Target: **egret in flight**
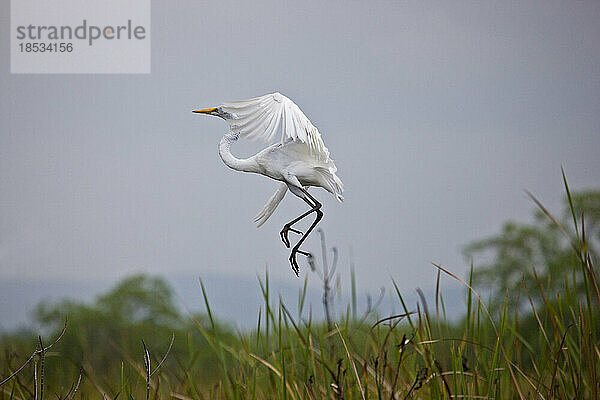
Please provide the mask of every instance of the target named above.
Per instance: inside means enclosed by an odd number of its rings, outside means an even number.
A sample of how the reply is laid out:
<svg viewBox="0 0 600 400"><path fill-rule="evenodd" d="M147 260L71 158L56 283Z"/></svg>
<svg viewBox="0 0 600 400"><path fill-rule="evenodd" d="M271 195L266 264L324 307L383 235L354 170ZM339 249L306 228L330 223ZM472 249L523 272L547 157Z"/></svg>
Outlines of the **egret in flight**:
<svg viewBox="0 0 600 400"><path fill-rule="evenodd" d="M290 231L302 236L292 249L289 259L293 271L299 276L299 268L296 258L297 252L310 258L311 254L299 248L323 216L322 205L308 191L310 186L321 187L333 194L339 201L343 201L343 184L336 174L337 169L317 129L295 103L280 93L271 93L263 96L236 102L224 103L216 107L192 111L222 118L229 124L230 131L223 136L219 145L219 155L227 166L235 170L260 174L281 182L280 186L254 219L258 227L262 226L272 214L288 190L308 204L310 209L283 226L280 236L286 247L291 247L288 235ZM240 138L273 142L280 133L280 140L247 159L238 159L231 153L230 146ZM293 227L296 223L310 215L315 212L315 218L305 233Z"/></svg>

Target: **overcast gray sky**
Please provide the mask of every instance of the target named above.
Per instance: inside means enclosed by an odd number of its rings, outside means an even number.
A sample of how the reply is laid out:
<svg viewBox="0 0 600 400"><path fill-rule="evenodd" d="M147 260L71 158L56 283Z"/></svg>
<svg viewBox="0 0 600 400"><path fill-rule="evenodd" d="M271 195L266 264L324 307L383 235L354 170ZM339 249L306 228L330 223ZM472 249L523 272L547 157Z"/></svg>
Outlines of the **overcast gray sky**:
<svg viewBox="0 0 600 400"><path fill-rule="evenodd" d="M347 268L351 248L359 289L372 290L397 278L404 289L432 286L435 273L429 263L434 260L463 275L468 263L460 256L461 245L497 231L505 219L528 219L533 206L522 190L527 189L556 211L563 193L559 167L564 166L572 188L598 187L600 179L600 2L563 2L246 2L153 1L152 6L152 73L148 75L10 75L8 0L0 4L0 111L0 279L43 279L116 280L132 272L200 275L205 274L253 278L268 265L274 278L302 285L289 270L288 252L279 240L280 226L306 208L299 200L289 195L264 227L256 230L252 219L279 184L264 177L231 171L222 164L216 147L227 126L221 120L191 114L192 109L279 91L294 100L323 134L347 189L343 205L323 190L313 192L324 204L325 216L320 226L326 231L329 243L340 247L342 270ZM255 144L237 143L233 152L245 156L258 148ZM315 235L306 248L318 250Z"/></svg>

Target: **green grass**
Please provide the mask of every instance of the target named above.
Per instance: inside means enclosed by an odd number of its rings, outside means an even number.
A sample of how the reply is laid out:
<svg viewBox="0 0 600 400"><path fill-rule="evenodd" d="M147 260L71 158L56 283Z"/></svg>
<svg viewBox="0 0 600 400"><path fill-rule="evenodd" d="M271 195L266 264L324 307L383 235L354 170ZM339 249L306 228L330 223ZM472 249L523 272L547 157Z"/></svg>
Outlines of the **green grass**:
<svg viewBox="0 0 600 400"><path fill-rule="evenodd" d="M600 293L595 269L587 249L584 220L573 213L575 238L564 229L572 248L571 263L564 266L562 291L549 293L550 284L534 276L519 293L506 293L504 304L490 308L472 287L473 272L464 280L442 266L434 265L438 272L435 307L427 309L422 301L413 309L409 307L395 282L395 293L404 309L401 315L377 317L373 311L364 318L357 315L354 272L351 276L351 300L346 312L330 323L314 320L306 310L306 279L298 295L298 309L303 318L293 317L287 306L271 292L268 275L259 281L264 303L258 314L255 328L250 332L236 333L219 323L210 306L210 291L200 282L206 309L206 316L191 316L185 322L156 325L153 329L123 330L110 337L94 336L69 322L65 336L53 348L37 352L26 367L0 387L0 400L50 397L67 398L73 394L81 367L82 378L74 398L99 398L252 399L480 399L600 399ZM465 288L464 316L459 322L447 320L443 292L439 289L442 278L459 281ZM15 341L14 337L1 343L7 351L1 357L0 380L14 372L26 359L27 340ZM112 356L107 359L98 358L101 340L115 340L122 338L112 348ZM69 347L61 346L69 334L71 347L78 343L86 354L78 358L69 354ZM510 296L525 296L527 307L509 308ZM169 326L175 334L175 343L169 352ZM553 223L561 224L534 199ZM153 373L167 352L165 363ZM48 346L39 339L38 349Z"/></svg>

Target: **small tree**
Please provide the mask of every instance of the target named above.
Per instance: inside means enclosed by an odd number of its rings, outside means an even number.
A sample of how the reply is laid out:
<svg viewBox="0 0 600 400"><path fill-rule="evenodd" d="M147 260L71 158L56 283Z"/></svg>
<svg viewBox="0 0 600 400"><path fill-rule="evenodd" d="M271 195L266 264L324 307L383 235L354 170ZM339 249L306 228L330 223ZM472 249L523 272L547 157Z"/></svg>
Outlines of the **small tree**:
<svg viewBox="0 0 600 400"><path fill-rule="evenodd" d="M528 224L509 221L503 225L501 232L488 238L470 243L464 249L464 254L474 262L473 284L490 295L493 306L504 303L507 292L510 306L517 307L528 301L527 297L518 295L525 286L529 287L542 285L543 291L535 290L536 296L533 300L538 302L544 292L547 299L552 300L567 280L582 294L584 290L581 277L582 271L577 261L573 243L581 244L584 239L593 265L598 266L598 243L600 243L600 190L586 190L567 195L564 201L564 209L560 218L556 219L560 226L541 210L535 212L533 222Z"/></svg>

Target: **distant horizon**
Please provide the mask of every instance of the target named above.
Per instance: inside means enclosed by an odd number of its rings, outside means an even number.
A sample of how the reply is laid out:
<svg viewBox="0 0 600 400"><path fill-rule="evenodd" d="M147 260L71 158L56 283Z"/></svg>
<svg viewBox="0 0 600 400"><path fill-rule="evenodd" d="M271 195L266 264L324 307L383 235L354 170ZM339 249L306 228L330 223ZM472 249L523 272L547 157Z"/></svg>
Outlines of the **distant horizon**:
<svg viewBox="0 0 600 400"><path fill-rule="evenodd" d="M212 310L216 318L238 329L249 330L255 327L260 307L265 306L258 279L264 280L264 275L255 278L254 283L251 279L217 276L181 276L150 275L140 272L125 276L114 282L67 281L56 279L40 279L35 281L14 279L0 281L0 335L22 328L41 329L33 321L33 311L41 302L56 304L63 300L70 300L80 303L91 304L101 295L105 294L125 279L139 275L164 279L173 291L173 299L181 313L193 312L206 313L200 285L200 277L204 283ZM305 311L311 308L313 317L317 320L324 320L322 301L322 283L317 281L318 277L310 272ZM275 281L269 277L270 286L273 291L272 303L277 305L280 294L292 312L297 312L298 288L286 281ZM375 312L383 317L399 313L401 307L391 283L385 290L384 298ZM454 302L465 296L464 287L456 282L450 282L448 277L442 279L441 288L444 301ZM342 275L343 304L339 304L339 297L333 298L336 312L344 312L351 301L349 272L346 280ZM380 293L357 293L357 306L359 313L365 313L368 294L375 303ZM402 293L406 298L408 304L416 304L418 296L416 292L417 287ZM429 301L434 301L435 290L433 286L423 289ZM449 309L447 313L450 319L458 317L456 310ZM232 286L237 288L234 297L227 289ZM302 274L298 279L303 286L304 278Z"/></svg>

